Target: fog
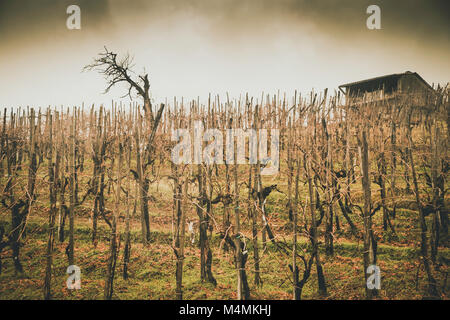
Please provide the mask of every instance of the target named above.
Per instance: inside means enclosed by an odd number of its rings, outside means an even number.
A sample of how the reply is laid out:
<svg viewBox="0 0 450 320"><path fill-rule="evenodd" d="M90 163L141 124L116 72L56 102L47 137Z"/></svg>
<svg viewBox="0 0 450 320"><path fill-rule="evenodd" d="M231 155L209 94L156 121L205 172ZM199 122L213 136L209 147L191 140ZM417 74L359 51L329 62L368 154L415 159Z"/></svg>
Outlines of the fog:
<svg viewBox="0 0 450 320"><path fill-rule="evenodd" d="M131 53L135 59L135 72L140 73L145 69L150 75L152 96L157 102L175 96L189 99L228 92L232 98L247 93L259 97L262 92L274 94L278 91L292 94L295 89L305 94L312 90L335 90L339 84L391 73L416 71L430 83L447 84L450 72L449 7L448 1L331 1L296 1L292 0L270 1L205 0L145 1L97 0L93 1L2 0L0 6L0 107L32 106L98 104L109 105L112 99L117 100L126 93L125 88L119 86L106 95L101 94L106 86L104 80L96 72L82 72L83 66L89 63L105 46L120 54ZM66 25L66 7L75 3L81 7L81 30L67 30ZM368 30L366 26L366 7L375 3L381 7L381 30Z"/></svg>

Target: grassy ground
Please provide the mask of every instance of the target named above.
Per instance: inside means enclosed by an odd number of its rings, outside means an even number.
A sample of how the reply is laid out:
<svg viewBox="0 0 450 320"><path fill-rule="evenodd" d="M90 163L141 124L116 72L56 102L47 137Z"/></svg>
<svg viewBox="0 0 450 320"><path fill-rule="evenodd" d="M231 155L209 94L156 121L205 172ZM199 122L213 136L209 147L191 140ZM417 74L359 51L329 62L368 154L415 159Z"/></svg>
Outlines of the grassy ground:
<svg viewBox="0 0 450 320"><path fill-rule="evenodd" d="M175 259L171 245L172 189L166 178L151 186L150 193L154 198L150 203L152 240L150 245L144 248L140 241L140 217L135 217L132 222L132 249L128 280L122 280L122 245L119 257L114 285L114 299L175 299ZM426 280L423 264L419 266L419 241L418 212L414 207L413 194L401 194L396 200L399 205L395 222L396 233L382 231L382 214L379 210L374 217L374 234L378 241L378 265L381 270L380 299L419 299L423 297ZM65 254L66 243L56 241L52 282L52 294L55 299L102 299L108 252L109 227L101 220L99 226L99 242L96 249L91 242L91 223L89 219L93 200L91 195L82 206L76 207L75 232L75 264L81 268L81 290L68 290L66 286L67 276L67 258ZM21 259L25 273L20 275L15 274L9 247L0 254L4 269L0 275L0 299L42 299L45 268L45 256L48 233L48 186L44 178L37 180L37 199L27 223L27 232L21 250ZM362 257L363 241L352 236L345 220L339 212L341 231L335 231L335 254L331 257L326 256L321 245L320 250L328 291L328 297L319 297L317 291L317 275L314 267L302 294L302 299L365 299L365 286ZM185 299L236 299L236 275L232 253L219 251L220 240L214 230L211 243L213 254L212 270L217 282L217 287L200 281L200 269L198 237L193 245L187 240L186 246L183 281ZM254 287L254 265L251 241L247 240L249 255L247 270L252 299L290 299L292 295L291 275L289 268L292 259L277 251L270 242L265 250L260 250L263 287ZM286 208L287 194L273 191L268 198L266 208L271 227L278 240L291 244L292 234ZM448 299L450 283L447 279L450 250L448 245L439 249L440 266L433 271L444 299ZM249 239L251 235L245 200L243 201L241 220L244 233ZM263 181L264 185L277 183L280 190L287 192L287 182L285 176ZM0 205L0 223L9 231L10 213ZM362 194L359 182L351 185L353 202L360 203ZM90 177L91 168L87 167L84 174L80 174L80 196L86 191L82 188ZM358 228L362 231L362 218L355 212L350 216ZM303 235L299 240L299 250L309 251L307 240ZM374 202L379 201L379 187L372 183L372 198ZM223 208L219 205L214 208L214 215L219 225ZM108 210L113 208L113 194L106 194ZM306 201L306 186L301 185L300 202ZM191 220L197 219L195 211L191 211L187 214ZM47 169L44 162L39 169L43 177ZM242 199L247 199L246 189L242 188ZM301 212L299 216L301 226L303 218ZM120 227L123 232L124 223L120 221ZM429 216L426 223L432 224ZM319 240L324 241L321 233Z"/></svg>
<svg viewBox="0 0 450 320"><path fill-rule="evenodd" d="M132 222L133 245L129 268L130 278L126 281L122 279L122 254L119 259L114 288L114 299L173 299L175 295L175 261L171 243L171 215L170 202L162 201L152 205L152 241L148 248L139 243L140 229L138 219ZM380 299L420 299L423 295L426 278L423 268L419 269L417 211L401 209L396 220L397 234L395 238L384 234L380 227L381 213L375 216L376 233L379 238L378 264L382 272ZM108 249L108 226L102 222L100 226L100 242L95 250L92 244L89 219L83 209L79 207L75 231L75 262L81 269L81 290L67 290L67 260L65 252L66 243L56 243L52 284L53 297L57 299L102 299ZM21 275L15 275L10 250L2 252L3 272L0 276L0 299L42 299L46 243L48 227L45 207L38 206L29 220L21 257L25 272ZM304 288L302 298L307 299L364 299L364 277L362 263L362 241L353 238L349 235L345 221L341 221L342 232L336 232L335 255L331 258L321 254L328 290L328 297L319 297L317 293L317 279L314 267L310 279ZM213 251L213 273L217 280L217 287L200 281L200 268L198 243L187 243L183 282L185 299L236 299L236 274L231 253L218 251L220 239L213 233L212 245ZM253 284L253 258L251 253L246 267L253 299L290 299L292 290L291 278L288 266L292 260L278 252L270 242L262 253L261 268L263 286L257 289ZM289 243L291 239L286 218L282 213L284 194L275 193L270 196L267 207L273 228L278 237ZM443 265L434 273L441 287L443 299L448 299L449 281L445 281L449 266ZM441 248L440 258L450 259L450 249ZM302 237L300 241L300 250L308 250L306 239ZM1 214L1 223L7 224L7 214ZM352 217L361 228L361 221L355 213ZM250 253L252 248L248 241Z"/></svg>

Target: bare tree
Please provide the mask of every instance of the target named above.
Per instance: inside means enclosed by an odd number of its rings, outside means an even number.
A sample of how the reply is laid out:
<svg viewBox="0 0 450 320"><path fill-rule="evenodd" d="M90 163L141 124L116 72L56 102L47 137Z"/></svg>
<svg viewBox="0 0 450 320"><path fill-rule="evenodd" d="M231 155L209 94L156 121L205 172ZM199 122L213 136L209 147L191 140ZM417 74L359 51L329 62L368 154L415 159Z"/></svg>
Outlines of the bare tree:
<svg viewBox="0 0 450 320"><path fill-rule="evenodd" d="M49 123L49 144L50 146L48 156L49 192L50 203L49 222L49 233L47 247L47 251L46 268L44 284L44 299L48 300L51 299L51 280L53 253L54 249L55 225L55 218L57 210L56 204L57 200L57 187L59 162L60 158L58 154L56 157L56 164L53 160L53 120L51 110L48 110L47 114L47 118Z"/></svg>
<svg viewBox="0 0 450 320"><path fill-rule="evenodd" d="M117 84L124 82L128 85L128 92L123 97L129 96L132 99L132 91L135 90L140 97L144 100L144 111L148 119L152 124L154 121L149 92L150 87L148 75L147 73L137 76L137 79L133 79L134 73L133 68L134 66L132 57L127 53L123 58L118 58L117 54L108 50L105 46L104 48L104 52L99 53L98 58L95 59L92 64L85 66L84 69L89 71L96 70L106 78L107 82L107 86L104 93L108 93L110 89Z"/></svg>
<svg viewBox="0 0 450 320"><path fill-rule="evenodd" d="M155 117L154 118L153 114L149 91L150 87L148 75L147 73L135 77L133 69L133 59L128 53L122 58L118 58L117 54L110 51L105 47L105 51L100 53L93 63L84 67L84 70L96 70L106 78L107 82L107 86L105 93L117 84L124 82L128 85L128 93L122 97L128 96L132 98L131 94L134 89L144 102L144 110L146 122L146 129L144 141L139 141L140 132L137 130L135 134L137 147L142 143L146 144L146 149L141 153L138 149L137 158L136 179L138 182L140 190L141 213L143 236L143 243L148 244L150 240L150 234L148 204L148 193L150 181L147 175L146 169L153 164L154 148L153 144L165 105L161 104Z"/></svg>

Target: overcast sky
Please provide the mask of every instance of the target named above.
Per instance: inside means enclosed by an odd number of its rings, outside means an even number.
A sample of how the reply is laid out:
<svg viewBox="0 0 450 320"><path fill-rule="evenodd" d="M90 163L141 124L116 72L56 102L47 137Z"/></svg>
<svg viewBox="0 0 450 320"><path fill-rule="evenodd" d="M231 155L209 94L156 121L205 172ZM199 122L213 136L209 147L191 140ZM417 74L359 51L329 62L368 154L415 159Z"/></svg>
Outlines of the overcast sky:
<svg viewBox="0 0 450 320"><path fill-rule="evenodd" d="M427 82L446 84L450 77L450 16L450 1L426 0L352 0L132 0L0 0L0 106L4 107L91 104L110 104L111 99L117 100L127 91L121 86L104 95L105 81L95 72L82 72L83 66L89 63L104 46L120 54L129 53L135 56L136 72L148 71L150 77L152 96L157 102L174 96L192 98L228 92L233 98L247 92L258 97L264 92L274 94L277 90L291 94L296 89L305 94L311 90L336 89L339 84L407 70L418 72ZM66 7L75 3L81 7L81 30L67 30L66 25ZM366 26L366 9L371 3L381 7L381 30L368 30Z"/></svg>

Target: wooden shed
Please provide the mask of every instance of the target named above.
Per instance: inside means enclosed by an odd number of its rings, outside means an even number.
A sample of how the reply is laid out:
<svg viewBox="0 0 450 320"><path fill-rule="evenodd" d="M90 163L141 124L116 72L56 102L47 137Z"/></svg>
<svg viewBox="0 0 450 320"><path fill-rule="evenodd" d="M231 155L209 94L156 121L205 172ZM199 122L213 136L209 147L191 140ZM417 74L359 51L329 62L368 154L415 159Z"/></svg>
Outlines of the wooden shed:
<svg viewBox="0 0 450 320"><path fill-rule="evenodd" d="M414 101L414 105L424 106L426 102L434 90L418 73L408 71L404 73L392 74L340 85L339 89L345 94L348 105L357 105L363 103L385 102L402 101L406 98L410 101Z"/></svg>

